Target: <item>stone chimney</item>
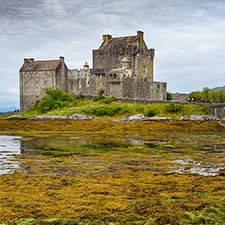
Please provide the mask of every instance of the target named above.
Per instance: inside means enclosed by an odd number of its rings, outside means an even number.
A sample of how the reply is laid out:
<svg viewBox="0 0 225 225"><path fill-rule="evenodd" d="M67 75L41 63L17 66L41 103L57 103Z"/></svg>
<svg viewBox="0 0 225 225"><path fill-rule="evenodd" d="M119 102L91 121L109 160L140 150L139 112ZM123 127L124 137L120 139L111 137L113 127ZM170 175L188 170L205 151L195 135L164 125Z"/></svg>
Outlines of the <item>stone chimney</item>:
<svg viewBox="0 0 225 225"><path fill-rule="evenodd" d="M24 64L27 63L29 63L29 58L24 58Z"/></svg>
<svg viewBox="0 0 225 225"><path fill-rule="evenodd" d="M60 56L59 59L61 62L64 62L64 57L62 56Z"/></svg>
<svg viewBox="0 0 225 225"><path fill-rule="evenodd" d="M83 65L84 70L88 70L89 68L88 62L85 62L84 67Z"/></svg>
<svg viewBox="0 0 225 225"><path fill-rule="evenodd" d="M112 37L112 35L106 34L104 35L103 36L103 42L105 42L109 41Z"/></svg>
<svg viewBox="0 0 225 225"><path fill-rule="evenodd" d="M142 31L137 31L137 35L139 38L139 45L140 49L143 49L144 45L144 32Z"/></svg>
<svg viewBox="0 0 225 225"><path fill-rule="evenodd" d="M24 58L24 63L27 63L34 62L34 58Z"/></svg>

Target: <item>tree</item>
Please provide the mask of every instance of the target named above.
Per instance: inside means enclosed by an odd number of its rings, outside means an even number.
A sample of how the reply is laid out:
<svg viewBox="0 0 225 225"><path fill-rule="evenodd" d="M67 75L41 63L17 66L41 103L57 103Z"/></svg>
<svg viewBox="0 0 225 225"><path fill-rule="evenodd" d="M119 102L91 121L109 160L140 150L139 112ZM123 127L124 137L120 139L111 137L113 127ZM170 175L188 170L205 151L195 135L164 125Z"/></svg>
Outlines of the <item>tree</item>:
<svg viewBox="0 0 225 225"><path fill-rule="evenodd" d="M167 92L167 100L172 100L173 98L171 93L169 92Z"/></svg>
<svg viewBox="0 0 225 225"><path fill-rule="evenodd" d="M42 113L44 113L53 109L62 108L69 105L70 104L74 101L74 99L73 95L66 93L59 89L60 88L54 89L49 88L47 89L46 90L46 94L40 101L35 104L34 108L41 112Z"/></svg>
<svg viewBox="0 0 225 225"><path fill-rule="evenodd" d="M196 92L191 92L189 96L190 101L192 101L201 102L202 100L202 93L199 91L194 91Z"/></svg>

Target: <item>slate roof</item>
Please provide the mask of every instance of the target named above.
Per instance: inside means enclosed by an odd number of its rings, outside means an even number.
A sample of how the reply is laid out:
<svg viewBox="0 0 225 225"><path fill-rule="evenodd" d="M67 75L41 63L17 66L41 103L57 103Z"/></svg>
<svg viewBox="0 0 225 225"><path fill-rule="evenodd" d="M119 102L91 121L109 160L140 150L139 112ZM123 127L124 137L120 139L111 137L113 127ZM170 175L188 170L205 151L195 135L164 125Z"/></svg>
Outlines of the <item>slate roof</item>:
<svg viewBox="0 0 225 225"><path fill-rule="evenodd" d="M112 38L108 41L102 43L102 44L99 48L99 50L103 50L104 48L104 50L113 48L113 47L117 46L121 48L126 48L127 46L127 45L136 43L137 39L138 41L138 36L129 36L125 37L120 37Z"/></svg>
<svg viewBox="0 0 225 225"><path fill-rule="evenodd" d="M62 62L59 60L48 60L44 61L31 61L24 63L20 70L20 72L24 72L41 71L56 71L56 70L60 64Z"/></svg>

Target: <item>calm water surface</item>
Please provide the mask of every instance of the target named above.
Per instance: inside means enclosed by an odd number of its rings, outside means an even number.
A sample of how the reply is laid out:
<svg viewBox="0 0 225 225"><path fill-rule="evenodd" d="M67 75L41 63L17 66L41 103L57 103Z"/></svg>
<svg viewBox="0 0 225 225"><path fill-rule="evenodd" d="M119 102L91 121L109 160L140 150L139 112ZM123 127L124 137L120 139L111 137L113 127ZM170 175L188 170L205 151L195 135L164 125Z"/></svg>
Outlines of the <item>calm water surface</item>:
<svg viewBox="0 0 225 225"><path fill-rule="evenodd" d="M0 174L4 174L11 173L16 169L19 168L19 164L16 158L16 155L19 155L21 152L20 148L21 146L21 137L17 136L1 136L0 134Z"/></svg>
<svg viewBox="0 0 225 225"><path fill-rule="evenodd" d="M134 134L130 137L120 138L119 139L114 136L106 136L97 133L93 134L79 135L32 137L8 136L0 136L0 174L12 173L15 171L30 173L44 173L47 171L61 174L80 175L86 174L91 175L111 173L120 173L124 170L129 171L177 173L192 173L204 176L215 176L221 171L225 169L225 137L224 133L196 133L192 134L182 133L163 133L141 134ZM24 159L28 159L33 163L24 165ZM62 165L56 167L56 162ZM76 173L78 169L83 172Z"/></svg>

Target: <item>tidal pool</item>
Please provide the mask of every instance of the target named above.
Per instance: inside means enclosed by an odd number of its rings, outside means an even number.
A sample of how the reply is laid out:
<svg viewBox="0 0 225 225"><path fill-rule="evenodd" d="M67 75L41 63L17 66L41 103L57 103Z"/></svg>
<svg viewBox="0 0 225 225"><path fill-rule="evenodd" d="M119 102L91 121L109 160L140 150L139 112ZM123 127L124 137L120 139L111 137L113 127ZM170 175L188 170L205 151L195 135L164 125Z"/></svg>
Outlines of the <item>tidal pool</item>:
<svg viewBox="0 0 225 225"><path fill-rule="evenodd" d="M11 173L16 169L19 168L19 163L16 158L16 155L18 155L22 152L20 151L21 141L21 137L17 136L1 136L0 134L0 174L4 174Z"/></svg>
<svg viewBox="0 0 225 225"><path fill-rule="evenodd" d="M195 174L203 176L215 176L225 169L225 137L224 133L180 133L166 132L168 133L131 134L127 137L118 137L114 134L107 134L97 133L75 134L64 134L60 136L51 135L22 137L14 136L0 136L0 174L12 173L16 171L20 173L31 174L61 175L78 176L100 176L110 174L120 174L124 172L129 172L164 173Z"/></svg>

